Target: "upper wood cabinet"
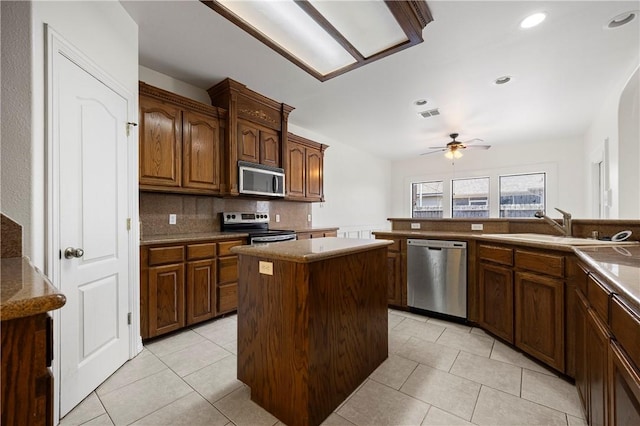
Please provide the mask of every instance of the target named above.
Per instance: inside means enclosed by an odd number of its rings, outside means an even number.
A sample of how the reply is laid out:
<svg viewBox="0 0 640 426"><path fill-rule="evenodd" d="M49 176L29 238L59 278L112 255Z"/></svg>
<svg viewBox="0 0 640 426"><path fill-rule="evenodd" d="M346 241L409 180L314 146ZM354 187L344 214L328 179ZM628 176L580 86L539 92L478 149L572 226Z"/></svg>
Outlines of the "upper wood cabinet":
<svg viewBox="0 0 640 426"><path fill-rule="evenodd" d="M238 129L238 160L257 163L274 167L280 167L280 156L281 146L279 134L271 129L251 124L243 120L239 120Z"/></svg>
<svg viewBox="0 0 640 426"><path fill-rule="evenodd" d="M328 146L300 137L289 132L287 140L287 146L285 156L286 194L286 198L291 200L310 201L324 201L323 182L323 165L324 151Z"/></svg>
<svg viewBox="0 0 640 426"><path fill-rule="evenodd" d="M288 115L294 108L286 104L277 102L249 89L245 85L228 78L207 90L213 105L229 110L224 150L225 154L223 165L223 181L228 185L224 192L228 195L238 195L238 160L285 168L283 162L283 154L286 144Z"/></svg>
<svg viewBox="0 0 640 426"><path fill-rule="evenodd" d="M139 108L140 112L139 151L139 182L141 190L177 192L206 193L219 193L221 189L221 170L222 142L224 138L224 119L227 113L223 110L199 103L141 82L139 87L140 93Z"/></svg>

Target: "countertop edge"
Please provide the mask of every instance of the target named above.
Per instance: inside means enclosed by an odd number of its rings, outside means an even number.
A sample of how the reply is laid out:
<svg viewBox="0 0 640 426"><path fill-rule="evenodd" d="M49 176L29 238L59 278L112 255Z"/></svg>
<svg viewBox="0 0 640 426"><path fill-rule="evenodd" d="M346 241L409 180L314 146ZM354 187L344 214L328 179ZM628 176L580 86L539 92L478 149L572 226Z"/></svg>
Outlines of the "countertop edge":
<svg viewBox="0 0 640 426"><path fill-rule="evenodd" d="M264 259L279 260L287 261L297 263L310 263L363 252L390 246L393 242L389 240L380 239L378 240L366 240L371 242L367 244L335 249L327 252L317 253L294 254L282 252L270 252L266 251L260 246L237 246L232 248L230 252L240 255L245 255ZM317 243L322 240L321 238L312 240L301 240L304 241L312 241ZM280 247L288 242L277 243ZM335 237L327 237L331 239L338 239Z"/></svg>
<svg viewBox="0 0 640 426"><path fill-rule="evenodd" d="M217 241L242 238L248 238L248 234L239 232L240 233L227 233L219 235L215 233L201 233L187 234L165 235L151 236L141 239L139 243L140 247L146 246L166 244L176 244L206 241Z"/></svg>

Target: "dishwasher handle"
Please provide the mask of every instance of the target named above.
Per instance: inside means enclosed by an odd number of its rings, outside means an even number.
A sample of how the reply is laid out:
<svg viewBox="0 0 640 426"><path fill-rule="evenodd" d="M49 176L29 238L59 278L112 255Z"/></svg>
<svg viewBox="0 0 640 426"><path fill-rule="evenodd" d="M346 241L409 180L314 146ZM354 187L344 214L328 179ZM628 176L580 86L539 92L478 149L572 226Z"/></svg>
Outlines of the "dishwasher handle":
<svg viewBox="0 0 640 426"><path fill-rule="evenodd" d="M460 241L439 240L419 239L407 239L407 246L415 246L427 248L432 249L432 248L441 249L467 249L467 243Z"/></svg>

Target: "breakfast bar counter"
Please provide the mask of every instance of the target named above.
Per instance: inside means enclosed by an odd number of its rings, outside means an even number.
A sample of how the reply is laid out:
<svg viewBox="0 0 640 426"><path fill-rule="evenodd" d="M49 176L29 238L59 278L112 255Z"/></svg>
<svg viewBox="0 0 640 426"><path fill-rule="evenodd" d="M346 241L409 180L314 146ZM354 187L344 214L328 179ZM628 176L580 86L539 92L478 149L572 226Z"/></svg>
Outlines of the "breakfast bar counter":
<svg viewBox="0 0 640 426"><path fill-rule="evenodd" d="M319 238L260 245L235 247L231 250L239 256L238 312L238 379L251 387L251 399L288 425L318 425L372 373L388 357L387 292L387 247L392 241Z"/></svg>

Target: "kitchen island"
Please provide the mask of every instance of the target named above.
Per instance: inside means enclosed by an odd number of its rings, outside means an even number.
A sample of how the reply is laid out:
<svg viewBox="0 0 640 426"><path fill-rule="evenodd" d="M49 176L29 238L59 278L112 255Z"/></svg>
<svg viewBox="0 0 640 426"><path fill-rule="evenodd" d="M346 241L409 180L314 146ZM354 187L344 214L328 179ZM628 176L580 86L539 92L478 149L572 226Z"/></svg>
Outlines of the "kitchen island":
<svg viewBox="0 0 640 426"><path fill-rule="evenodd" d="M251 387L251 399L288 425L318 425L371 374L388 357L387 292L387 248L391 241L321 238L260 245L235 247L231 251L239 255L238 310L238 379Z"/></svg>

